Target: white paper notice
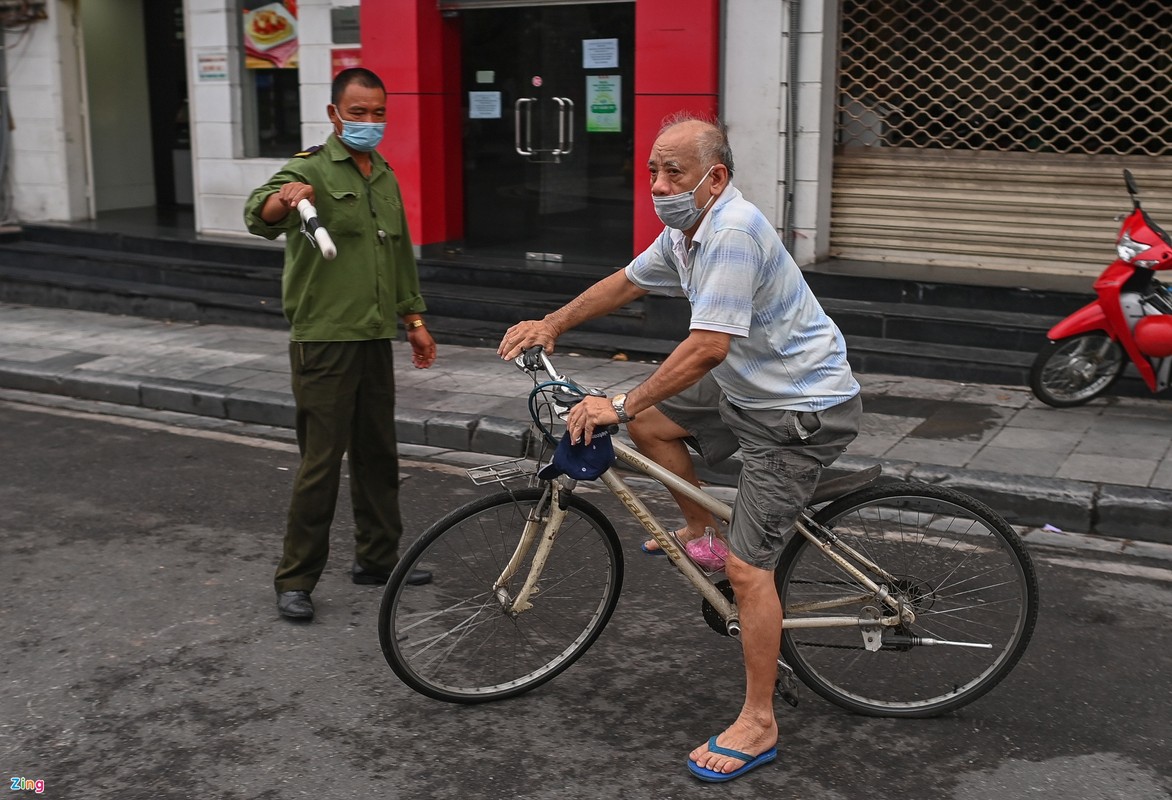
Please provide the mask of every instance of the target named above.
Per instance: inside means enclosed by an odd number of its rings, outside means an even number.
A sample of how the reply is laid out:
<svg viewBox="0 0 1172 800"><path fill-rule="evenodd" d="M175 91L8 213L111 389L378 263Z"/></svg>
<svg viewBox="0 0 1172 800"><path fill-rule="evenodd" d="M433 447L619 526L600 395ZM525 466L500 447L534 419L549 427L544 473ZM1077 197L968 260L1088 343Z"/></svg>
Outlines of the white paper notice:
<svg viewBox="0 0 1172 800"><path fill-rule="evenodd" d="M619 67L619 49L617 37L607 39L586 39L582 40L583 48L583 69L611 69Z"/></svg>
<svg viewBox="0 0 1172 800"><path fill-rule="evenodd" d="M199 54L197 58L197 67L198 81L227 81L229 76L227 51L222 53L215 53Z"/></svg>
<svg viewBox="0 0 1172 800"><path fill-rule="evenodd" d="M469 91L469 119L501 119L501 93L497 91Z"/></svg>

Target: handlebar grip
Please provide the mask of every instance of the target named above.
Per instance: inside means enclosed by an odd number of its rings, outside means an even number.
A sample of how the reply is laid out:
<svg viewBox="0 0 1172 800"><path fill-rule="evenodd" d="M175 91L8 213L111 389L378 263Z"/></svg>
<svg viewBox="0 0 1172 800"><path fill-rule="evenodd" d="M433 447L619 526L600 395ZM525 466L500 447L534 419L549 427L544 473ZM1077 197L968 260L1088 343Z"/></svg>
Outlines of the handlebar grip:
<svg viewBox="0 0 1172 800"><path fill-rule="evenodd" d="M307 199L302 199L296 206L308 232L317 243L323 257L327 260L333 260L337 254L337 250L332 238L324 226L320 223L315 206Z"/></svg>
<svg viewBox="0 0 1172 800"><path fill-rule="evenodd" d="M523 351L519 358L524 368L535 370L543 368L541 357L544 352L542 345L536 345Z"/></svg>
<svg viewBox="0 0 1172 800"><path fill-rule="evenodd" d="M515 364L524 371L532 373L543 371L547 374L550 380L571 383L563 375L559 374L541 345L535 345L525 350L513 360Z"/></svg>

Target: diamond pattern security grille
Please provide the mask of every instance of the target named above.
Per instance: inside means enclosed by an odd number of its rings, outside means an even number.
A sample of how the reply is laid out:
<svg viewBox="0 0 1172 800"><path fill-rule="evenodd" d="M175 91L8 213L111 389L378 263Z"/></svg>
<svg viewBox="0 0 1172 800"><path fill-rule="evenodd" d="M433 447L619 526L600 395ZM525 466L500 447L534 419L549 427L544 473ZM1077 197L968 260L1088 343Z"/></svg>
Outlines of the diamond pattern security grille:
<svg viewBox="0 0 1172 800"><path fill-rule="evenodd" d="M1095 155L1172 155L1172 4L1166 0L1047 0L999 2L984 0L842 0L837 143L846 148L906 148Z"/></svg>

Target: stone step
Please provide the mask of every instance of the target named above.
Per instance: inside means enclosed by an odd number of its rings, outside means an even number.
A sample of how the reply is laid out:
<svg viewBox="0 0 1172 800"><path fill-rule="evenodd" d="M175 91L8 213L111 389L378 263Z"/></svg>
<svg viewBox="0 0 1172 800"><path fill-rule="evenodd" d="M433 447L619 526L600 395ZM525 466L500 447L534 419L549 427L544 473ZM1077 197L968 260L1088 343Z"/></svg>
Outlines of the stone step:
<svg viewBox="0 0 1172 800"><path fill-rule="evenodd" d="M282 255L279 247L220 241L183 240L39 224L0 241L0 300L153 317L284 328L279 299ZM1073 293L925 282L903 278L857 277L808 271L805 275L823 305L844 332L853 366L860 371L936 377L965 381L1022 384L1051 324L1090 299ZM439 341L495 347L508 325L550 312L614 269L595 266L545 262L519 262L458 256L420 259L430 329ZM685 299L648 296L611 315L585 324L562 338L562 347L596 355L662 360L687 333L690 313ZM1126 377L1120 388L1125 394L1136 380Z"/></svg>

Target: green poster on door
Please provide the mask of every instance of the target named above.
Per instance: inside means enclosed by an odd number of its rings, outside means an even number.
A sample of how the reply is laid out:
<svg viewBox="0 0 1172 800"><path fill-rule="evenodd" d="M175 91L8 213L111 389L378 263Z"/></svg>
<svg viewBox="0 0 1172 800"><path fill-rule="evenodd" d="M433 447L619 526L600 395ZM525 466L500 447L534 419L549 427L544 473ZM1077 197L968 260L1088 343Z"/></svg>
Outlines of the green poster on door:
<svg viewBox="0 0 1172 800"><path fill-rule="evenodd" d="M586 100L587 106L586 132L621 132L621 75L587 75L586 80Z"/></svg>

